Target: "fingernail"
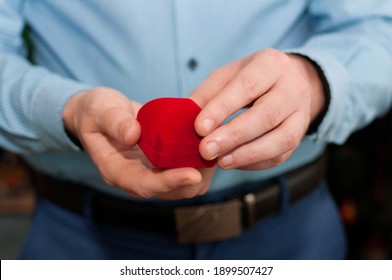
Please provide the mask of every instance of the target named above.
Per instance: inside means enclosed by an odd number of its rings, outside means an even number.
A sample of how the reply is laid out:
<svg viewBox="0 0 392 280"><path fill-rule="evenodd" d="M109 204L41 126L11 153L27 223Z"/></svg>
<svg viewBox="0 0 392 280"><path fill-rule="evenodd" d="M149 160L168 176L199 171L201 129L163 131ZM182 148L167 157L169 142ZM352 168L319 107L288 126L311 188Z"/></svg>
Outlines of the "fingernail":
<svg viewBox="0 0 392 280"><path fill-rule="evenodd" d="M227 155L223 157L221 161L222 167L226 169L226 168L230 168L233 163L233 156L231 155Z"/></svg>
<svg viewBox="0 0 392 280"><path fill-rule="evenodd" d="M213 129L215 122L211 119L204 119L201 124L201 125L205 131L207 133L208 133Z"/></svg>
<svg viewBox="0 0 392 280"><path fill-rule="evenodd" d="M211 141L207 143L206 148L207 152L209 156L209 159L213 159L217 157L219 153L220 149L219 146L216 141Z"/></svg>

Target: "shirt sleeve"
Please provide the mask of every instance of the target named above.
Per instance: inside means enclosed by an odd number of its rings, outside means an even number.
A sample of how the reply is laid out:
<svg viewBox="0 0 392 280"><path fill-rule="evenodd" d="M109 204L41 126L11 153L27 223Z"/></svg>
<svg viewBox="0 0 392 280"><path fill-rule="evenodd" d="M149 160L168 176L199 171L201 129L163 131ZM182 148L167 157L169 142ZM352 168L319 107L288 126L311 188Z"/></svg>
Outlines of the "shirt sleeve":
<svg viewBox="0 0 392 280"><path fill-rule="evenodd" d="M82 90L86 90L89 86L60 76L50 72L44 68L32 65L25 57L26 49L21 35L25 25L22 14L23 1L13 0L11 1L0 1L0 121L0 146L16 153L27 153L54 150L78 150L77 146L72 143L65 133L62 118L62 111L69 98Z"/></svg>
<svg viewBox="0 0 392 280"><path fill-rule="evenodd" d="M314 34L303 45L295 49L285 50L291 53L296 53L307 57L319 65L329 84L330 94L330 101L326 114L316 132L312 136L316 141L342 144L354 131L363 127L379 116L388 111L392 100L392 48L390 43L392 39L392 2L386 1L361 0L357 1L328 0L314 0L310 5L309 10L312 19Z"/></svg>

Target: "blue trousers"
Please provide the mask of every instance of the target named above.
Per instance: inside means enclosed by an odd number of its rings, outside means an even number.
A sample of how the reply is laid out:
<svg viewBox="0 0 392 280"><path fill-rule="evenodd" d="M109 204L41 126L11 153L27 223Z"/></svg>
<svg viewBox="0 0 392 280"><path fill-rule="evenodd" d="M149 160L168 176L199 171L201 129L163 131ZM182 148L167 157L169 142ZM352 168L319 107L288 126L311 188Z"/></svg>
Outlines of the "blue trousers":
<svg viewBox="0 0 392 280"><path fill-rule="evenodd" d="M26 239L21 255L21 259L341 259L345 257L346 247L345 233L336 207L325 183L322 183L318 188L296 203L276 215L261 220L253 227L244 231L240 237L223 241L193 245L180 245L176 243L174 236L157 232L148 232L108 225L97 224L87 217L78 216L55 205L41 197L38 198L36 209L33 217L30 231Z"/></svg>

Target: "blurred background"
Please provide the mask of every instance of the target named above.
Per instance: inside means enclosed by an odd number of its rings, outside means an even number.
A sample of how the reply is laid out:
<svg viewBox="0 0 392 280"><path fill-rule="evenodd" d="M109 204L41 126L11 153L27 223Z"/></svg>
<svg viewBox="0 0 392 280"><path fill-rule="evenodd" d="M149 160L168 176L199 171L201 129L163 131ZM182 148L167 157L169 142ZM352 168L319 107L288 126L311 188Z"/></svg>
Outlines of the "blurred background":
<svg viewBox="0 0 392 280"><path fill-rule="evenodd" d="M344 146L329 145L328 150L328 171L327 176L333 195L334 195L347 231L349 245L347 259L392 259L392 114L390 113L382 118L375 121L369 126L351 136ZM0 149L0 259L17 259L19 251L23 243L29 224L29 220L34 204L34 193L25 168L17 156L4 151Z"/></svg>
<svg viewBox="0 0 392 280"><path fill-rule="evenodd" d="M338 204L342 218L345 224L349 243L349 259L392 259L392 111L385 116L373 122L370 126L353 134L343 146L329 146L328 153L329 157L328 180L332 191Z"/></svg>

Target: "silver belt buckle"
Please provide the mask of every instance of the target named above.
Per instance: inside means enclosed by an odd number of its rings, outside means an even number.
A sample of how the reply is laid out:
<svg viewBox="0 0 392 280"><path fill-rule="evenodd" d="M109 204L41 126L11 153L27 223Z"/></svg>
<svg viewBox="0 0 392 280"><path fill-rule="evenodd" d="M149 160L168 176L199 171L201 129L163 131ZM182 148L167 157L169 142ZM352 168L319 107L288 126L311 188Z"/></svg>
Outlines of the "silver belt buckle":
<svg viewBox="0 0 392 280"><path fill-rule="evenodd" d="M175 219L178 242L182 244L197 243L216 241L236 237L240 235L242 231L242 225L241 204L240 200L232 200L225 202L206 205L183 207L177 208L175 211Z"/></svg>

